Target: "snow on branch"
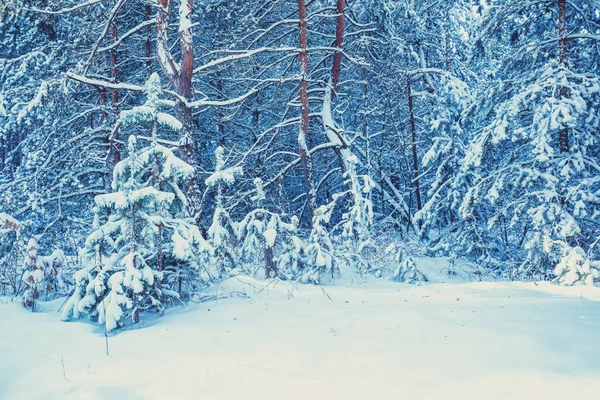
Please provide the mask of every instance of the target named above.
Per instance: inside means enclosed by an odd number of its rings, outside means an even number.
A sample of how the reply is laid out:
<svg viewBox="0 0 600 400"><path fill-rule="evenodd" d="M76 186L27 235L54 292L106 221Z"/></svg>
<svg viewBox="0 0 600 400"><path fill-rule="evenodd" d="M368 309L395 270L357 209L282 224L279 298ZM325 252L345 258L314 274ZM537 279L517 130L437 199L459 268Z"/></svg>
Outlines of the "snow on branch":
<svg viewBox="0 0 600 400"><path fill-rule="evenodd" d="M97 40L92 51L89 56L88 60L84 69L84 74L86 74L97 51L102 41L106 36L111 25L125 1L126 0L118 0L115 4L110 13L110 15L105 25L103 32Z"/></svg>
<svg viewBox="0 0 600 400"><path fill-rule="evenodd" d="M113 49L119 46L123 41L137 32L142 29L152 25L156 23L158 19L154 18L145 21L139 24L122 35L119 39L107 46L97 49L97 53L105 52Z"/></svg>
<svg viewBox="0 0 600 400"><path fill-rule="evenodd" d="M60 9L59 10L41 9L33 7L34 8L26 8L24 10L38 13L54 15L67 13L72 12L81 8L87 7L101 2L103 0L88 0L88 1L73 6Z"/></svg>
<svg viewBox="0 0 600 400"><path fill-rule="evenodd" d="M146 88L143 86L126 83L114 83L97 79L85 77L80 75L68 72L66 74L67 77L76 81L96 87L101 87L109 89L118 90L125 90L143 92ZM181 97L174 92L169 90L163 90L163 92L172 96L176 98L181 101L184 101ZM167 100L158 100L162 105L169 106L174 106L176 102Z"/></svg>

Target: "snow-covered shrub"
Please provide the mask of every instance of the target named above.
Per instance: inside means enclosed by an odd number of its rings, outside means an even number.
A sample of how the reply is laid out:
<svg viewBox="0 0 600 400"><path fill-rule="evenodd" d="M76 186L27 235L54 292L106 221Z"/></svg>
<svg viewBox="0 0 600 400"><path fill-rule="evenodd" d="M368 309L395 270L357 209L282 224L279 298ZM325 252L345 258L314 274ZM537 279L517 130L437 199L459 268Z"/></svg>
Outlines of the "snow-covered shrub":
<svg viewBox="0 0 600 400"><path fill-rule="evenodd" d="M43 293L46 299L50 299L56 293L58 289L64 286L61 276L61 268L65 262L65 258L64 253L60 250L56 250L49 256L42 256L38 255L38 245L35 239L31 238L27 245L25 258L23 264L23 272L22 279L25 285L25 291L23 295L22 302L24 306L35 310L35 303Z"/></svg>
<svg viewBox="0 0 600 400"><path fill-rule="evenodd" d="M19 287L21 283L21 276L18 269L19 261L19 256L22 238L22 233L24 225L22 223L6 213L0 212L0 295L14 295L19 291Z"/></svg>
<svg viewBox="0 0 600 400"><path fill-rule="evenodd" d="M153 130L150 146L136 150L136 136L129 137L128 156L115 166L112 186L114 193L96 196L95 200L98 208L110 211L102 224L96 217L94 228L80 254L84 264L82 269L75 275L76 287L63 312L63 320L77 318L84 314L106 325L107 331L122 326L130 319L135 324L141 312L152 310L160 312L168 305L183 300L208 279L206 266L202 265L201 256L212 250L187 212L187 200L181 188L195 173L192 167L175 156L172 150L156 143L157 126L162 121L172 121L165 125L176 130L178 125L167 116L157 112L156 93L161 89L154 74L147 84L148 100L144 106L122 113L123 124L134 122L139 125L149 124Z"/></svg>
<svg viewBox="0 0 600 400"><path fill-rule="evenodd" d="M279 277L290 280L301 276L306 269L306 245L302 238L298 236L298 227L299 221L296 216L292 216L289 224L285 224L285 228L278 233L278 242L280 246L277 253L276 259L278 274Z"/></svg>
<svg viewBox="0 0 600 400"><path fill-rule="evenodd" d="M327 205L322 205L314 211L311 233L306 243L304 251L306 258L305 263L306 267L302 274L302 281L307 282L319 283L325 280L333 280L340 274L339 267L339 262L336 255L335 248L326 225L330 222L334 204L333 202Z"/></svg>
<svg viewBox="0 0 600 400"><path fill-rule="evenodd" d="M418 285L428 281L427 277L417 269L415 261L412 255L409 255L406 248L395 243L391 243L386 249L386 253L392 256L394 264L393 274L391 278L393 281Z"/></svg>
<svg viewBox="0 0 600 400"><path fill-rule="evenodd" d="M334 196L335 203L346 196L349 206L348 212L343 213L340 223L333 229L334 233L339 234L339 240L338 257L341 263L360 273L364 276L370 269L368 261L368 249L374 250L374 242L371 236L371 230L373 222L373 205L368 196L372 189L374 183L368 175L358 175L356 171L358 160L357 156L351 155L346 161L347 170L344 176L347 190Z"/></svg>
<svg viewBox="0 0 600 400"><path fill-rule="evenodd" d="M264 260L265 278L277 275L290 279L297 275L299 266L297 258L292 253L294 243L298 244L299 240L296 236L298 219L292 216L291 222L287 223L281 215L270 211L263 208L264 193L261 178L256 178L254 182L256 187L256 194L253 198L257 208L248 213L238 226L237 235L242 243L241 254L241 260L253 264L261 260ZM278 252L276 257L276 245L283 249ZM280 273L279 266L281 261L283 268Z"/></svg>
<svg viewBox="0 0 600 400"><path fill-rule="evenodd" d="M594 261L589 259L588 255L581 247L577 246L567 250L554 270L556 277L554 282L569 286L579 284L585 284L592 285L600 283L600 261Z"/></svg>
<svg viewBox="0 0 600 400"><path fill-rule="evenodd" d="M205 182L208 187L216 191L216 203L211 225L208 231L208 238L211 245L214 249L214 263L220 277L235 267L237 257L235 247L237 240L237 226L230 216L223 203L223 192L224 186L234 184L236 175L242 175L243 172L241 167L225 167L224 148L218 147L215 152L215 171L207 178Z"/></svg>

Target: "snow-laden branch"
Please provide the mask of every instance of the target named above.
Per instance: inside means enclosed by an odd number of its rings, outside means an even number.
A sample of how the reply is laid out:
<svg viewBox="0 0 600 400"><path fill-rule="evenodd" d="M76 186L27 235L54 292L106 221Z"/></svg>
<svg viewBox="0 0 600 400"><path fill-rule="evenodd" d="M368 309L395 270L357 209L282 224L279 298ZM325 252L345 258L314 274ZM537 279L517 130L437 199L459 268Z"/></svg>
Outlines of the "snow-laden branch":
<svg viewBox="0 0 600 400"><path fill-rule="evenodd" d="M109 45L98 49L97 53L105 52L113 49L117 47L126 39L145 27L151 26L157 22L157 18L153 18L143 22L139 24L135 27L131 29L124 34L117 40Z"/></svg>
<svg viewBox="0 0 600 400"><path fill-rule="evenodd" d="M79 196L91 195L95 195L100 194L105 192L105 189L103 185L97 185L77 192L73 192L65 194L61 194L41 199L37 202L37 207L40 207L58 200L71 198ZM32 209L33 205L34 204L30 204L19 209L13 214L17 217L27 212Z"/></svg>
<svg viewBox="0 0 600 400"><path fill-rule="evenodd" d="M244 94L238 97L232 99L224 100L210 100L207 98L186 103L190 108L196 108L208 106L226 106L235 104L243 101L258 91L258 89L254 88Z"/></svg>
<svg viewBox="0 0 600 400"><path fill-rule="evenodd" d="M142 86L133 84L125 83L114 83L97 79L91 78L86 77L69 72L67 72L66 75L67 77L76 81L96 87L101 87L109 89L118 90L126 90L131 91L142 92L146 89ZM161 105L173 107L175 105L174 101L160 99L159 101ZM182 98L174 92L169 90L163 90L163 92L180 100L184 101L186 100Z"/></svg>
<svg viewBox="0 0 600 400"><path fill-rule="evenodd" d="M304 50L296 47L265 47L251 50L230 50L218 51L221 52L234 53L227 56L216 59L194 69L194 74L198 73L227 62L235 61L247 58L263 53L285 52L296 53L304 52ZM307 53L320 51L321 52L325 51L338 52L342 54L347 59L355 64L367 66L367 64L363 60L352 57L342 51L336 47L329 47L322 46L318 47L306 48Z"/></svg>
<svg viewBox="0 0 600 400"><path fill-rule="evenodd" d="M406 71L407 75L412 76L420 74L427 74L432 73L436 74L445 75L449 72L438 68L433 68L429 67L427 68L420 68L412 70L410 70Z"/></svg>
<svg viewBox="0 0 600 400"><path fill-rule="evenodd" d="M197 108L211 106L229 106L243 101L258 91L258 88L253 88L244 94L238 97L226 100L212 100L205 98L190 102L185 99L173 91L169 90L162 90L164 93L169 95L191 108ZM114 90L124 90L142 92L146 89L142 86L128 83L115 83L86 77L68 72L65 74L70 79L96 87L101 87ZM176 103L174 101L161 99L160 98L159 103L164 106L170 107L174 107Z"/></svg>
<svg viewBox="0 0 600 400"><path fill-rule="evenodd" d="M105 25L103 32L97 40L92 51L89 56L88 60L84 69L84 74L86 74L97 51L102 41L106 36L111 25L125 1L126 0L118 0L113 7L111 11L108 19Z"/></svg>
<svg viewBox="0 0 600 400"><path fill-rule="evenodd" d="M216 59L194 69L195 74L223 63L229 62L251 57L257 54L269 52L296 52L300 49L293 47L278 47L272 48L264 47L257 49L252 50L234 51L229 52L235 52L235 54Z"/></svg>
<svg viewBox="0 0 600 400"><path fill-rule="evenodd" d="M24 8L24 10L38 13L54 15L68 13L77 10L81 8L87 7L101 2L103 0L88 0L88 1L73 6L60 9L59 10L41 9L33 7L34 8Z"/></svg>
<svg viewBox="0 0 600 400"><path fill-rule="evenodd" d="M249 47L251 47L259 41L269 33L278 27L284 25L297 25L300 21L296 19L286 19L275 22L267 28L263 29L259 29L252 32L245 36L242 40L243 41L250 37L251 37L260 32L260 34L255 37Z"/></svg>

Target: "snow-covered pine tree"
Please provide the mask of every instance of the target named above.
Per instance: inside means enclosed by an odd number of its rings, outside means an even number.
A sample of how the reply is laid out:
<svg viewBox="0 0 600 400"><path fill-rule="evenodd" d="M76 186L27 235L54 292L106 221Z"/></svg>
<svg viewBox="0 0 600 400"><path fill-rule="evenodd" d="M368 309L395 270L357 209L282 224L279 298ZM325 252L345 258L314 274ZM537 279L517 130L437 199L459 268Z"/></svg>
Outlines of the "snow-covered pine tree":
<svg viewBox="0 0 600 400"><path fill-rule="evenodd" d="M563 256L558 264L555 268L554 272L557 277L554 281L560 284L569 286L579 284L596 285L600 284L600 261L590 259L589 255L581 247L578 246L569 248L565 251Z"/></svg>
<svg viewBox="0 0 600 400"><path fill-rule="evenodd" d="M34 312L35 302L39 297L39 293L43 290L42 287L44 279L44 275L43 268L39 262L38 264L38 246L36 241L32 237L29 241L26 248L26 255L23 264L23 274L22 279L25 283L26 287L23 297L22 302L25 307L30 307Z"/></svg>
<svg viewBox="0 0 600 400"><path fill-rule="evenodd" d="M224 208L223 191L225 186L233 184L237 175L242 175L243 171L241 167L237 166L231 167L225 167L226 161L223 147L219 146L215 151L215 171L206 179L205 183L211 190L216 190L215 207L211 225L208 231L208 238L211 245L214 249L214 266L218 269L219 278L236 266L237 257L235 249L235 244L237 241L237 226L230 216L228 211Z"/></svg>
<svg viewBox="0 0 600 400"><path fill-rule="evenodd" d="M22 279L25 284L25 289L22 300L23 305L35 312L36 301L44 294L46 300L50 299L51 294L56 292L59 286L64 286L61 277L61 273L60 269L65 261L64 253L60 250L56 250L49 256L42 256L38 255L38 245L36 239L32 238L28 241L25 251L26 254L23 263L23 272Z"/></svg>
<svg viewBox="0 0 600 400"><path fill-rule="evenodd" d="M397 282L400 282L419 285L428 281L427 277L417 269L415 260L412 255L409 254L406 247L392 242L385 250L386 254L391 254L394 265L393 271L391 279Z"/></svg>
<svg viewBox="0 0 600 400"><path fill-rule="evenodd" d="M0 211L0 295L14 295L18 292L21 281L21 276L18 271L19 261L19 256L22 238L21 233L25 225L6 213Z"/></svg>
<svg viewBox="0 0 600 400"><path fill-rule="evenodd" d="M332 281L340 275L339 264L334 245L327 227L331 219L331 216L336 202L334 201L326 205L322 205L314 210L312 225L312 229L304 250L306 257L306 268L302 273L301 280L304 282L318 283L326 281Z"/></svg>
<svg viewBox="0 0 600 400"><path fill-rule="evenodd" d="M333 229L334 233L339 233L340 245L338 249L339 261L353 270L365 276L369 270L368 249L374 250L374 242L371 236L371 231L373 220L373 205L368 196L374 184L371 178L367 175L358 175L356 169L360 160L354 155L350 155L345 162L347 169L344 175L347 190L334 195L334 203L345 197L348 201L349 210L343 214L339 223Z"/></svg>
<svg viewBox="0 0 600 400"><path fill-rule="evenodd" d="M454 185L458 185L452 179L460 168L460 162L465 153L464 138L466 133L462 127L465 112L469 109L473 100L470 90L466 83L447 72L440 75L436 95L432 100L432 108L429 114L429 128L433 137L431 146L422 158L422 168L433 171L426 196L428 200L424 203L423 208L414 214L415 225L420 227L420 234L427 237L431 240L434 253L443 252L450 252L451 248L444 238L448 234L448 230L455 230L460 228L454 205L457 193Z"/></svg>
<svg viewBox="0 0 600 400"><path fill-rule="evenodd" d="M158 143L157 132L159 126L166 126L172 129L179 129L180 123L173 117L158 111L158 97L161 91L158 75L152 75L146 84L147 102L143 105L121 113L120 125L149 126L152 130L149 147L136 150L137 138L133 135L129 136L128 156L115 166L112 188L116 192L96 197L97 207L111 210L103 224L98 224L86 242L86 247L81 254L84 261L88 263L76 275L77 286L63 313L63 319L77 318L82 312L104 324L109 331L124 325L129 317L135 323L139 321L140 313L149 310L162 311L166 305L180 300L182 296L187 296L199 282L196 278L203 272L199 257L210 248L187 213L187 200L180 187L194 174L193 168L175 156L172 150Z"/></svg>
<svg viewBox="0 0 600 400"><path fill-rule="evenodd" d="M239 224L237 233L242 243L241 257L243 261L255 263L261 259L264 261L265 279L280 275L278 261L283 260L284 276L288 279L297 274L299 265L297 260L290 252L298 242L296 235L297 227L297 217L289 223L284 221L281 215L263 208L263 201L265 197L262 180L257 177L254 181L256 189L256 194L253 198L257 207L249 213L245 217ZM283 246L286 255L282 258L275 255L276 244Z"/></svg>
<svg viewBox="0 0 600 400"><path fill-rule="evenodd" d="M596 105L600 98L600 78L592 65L598 64L598 54L585 44L596 39L590 36L585 22L597 12L589 3L576 8L573 3L562 0L554 2L526 2L515 0L499 0L491 7L484 7L474 49L473 65L480 70L481 86L468 123L470 130L464 156L460 161L460 167L452 179L452 205L460 221L444 238L460 255L468 255L479 263L513 279L553 279L556 270L563 275L563 267L571 265L576 275L579 263L563 262L579 246L590 260L598 259L598 250L590 244L596 240L600 207L597 194L600 189L600 175L597 160L600 155L597 134L600 119Z"/></svg>
<svg viewBox="0 0 600 400"><path fill-rule="evenodd" d="M298 235L299 218L295 216L291 216L289 224L285 224L285 228L278 233L280 248L277 253L276 258L277 269L279 277L289 280L296 279L302 275L306 269L306 244L302 238Z"/></svg>

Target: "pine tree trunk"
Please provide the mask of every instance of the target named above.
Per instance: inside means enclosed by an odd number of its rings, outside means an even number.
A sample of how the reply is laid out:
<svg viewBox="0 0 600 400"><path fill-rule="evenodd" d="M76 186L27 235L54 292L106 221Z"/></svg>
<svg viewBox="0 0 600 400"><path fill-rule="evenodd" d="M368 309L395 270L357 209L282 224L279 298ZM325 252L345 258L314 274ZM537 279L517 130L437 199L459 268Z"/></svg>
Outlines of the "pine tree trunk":
<svg viewBox="0 0 600 400"><path fill-rule="evenodd" d="M164 267L163 235L164 227L162 223L158 227L157 238L156 242L157 256L157 270L162 271ZM159 154L155 154L154 164L152 172L155 187L159 192L161 189L161 180L159 171L160 165L160 161L158 155ZM159 207L158 212L157 211L158 216L162 218L162 211ZM160 288L160 282L157 286Z"/></svg>
<svg viewBox="0 0 600 400"><path fill-rule="evenodd" d="M177 93L187 101L191 101L192 93L193 57L194 57L191 27L187 26L180 30L180 43L181 63L179 74L177 81ZM194 157L192 111L191 108L186 104L180 101L178 104L178 111L183 128L181 134L181 146L180 151L184 161L194 165ZM190 14L193 8L193 4L194 0L180 0L185 3L186 1ZM180 20L180 24L187 19L191 19L191 15L187 16L182 14L186 11L181 11Z"/></svg>
<svg viewBox="0 0 600 400"><path fill-rule="evenodd" d="M420 190L419 173L418 159L417 146L416 127L413 102L412 85L411 77L408 75L407 89L408 87L408 101L411 135L412 145L411 143L413 163L415 192L416 196L417 206L417 210L422 210L421 194Z"/></svg>
<svg viewBox="0 0 600 400"><path fill-rule="evenodd" d="M176 93L180 98L176 103L176 115L182 126L179 141L179 152L182 160L193 166L198 166L193 135L193 128L192 109L189 104L192 98L192 82L194 57L193 40L191 29L191 22L194 0L181 0L179 6L179 32L180 62L176 63L171 53L168 40L169 20L172 9L173 2L168 0L159 0L157 26L157 49L159 65L169 80L173 83ZM200 223L199 218L200 192L198 180L194 177L188 182L186 194L188 199L188 210L191 216L196 219L196 223Z"/></svg>
<svg viewBox="0 0 600 400"><path fill-rule="evenodd" d="M558 0L559 24L559 61L562 67L565 71L568 67L567 58L568 49L567 45L566 12L566 0ZM560 130L559 136L560 148L561 152L570 152L569 139L569 129L565 127ZM567 87L563 86L560 89L560 94L561 98L567 98L569 95L569 91Z"/></svg>
<svg viewBox="0 0 600 400"><path fill-rule="evenodd" d="M336 32L334 46L337 49L334 53L331 73L332 79L333 90L335 96L335 90L339 81L341 70L341 66L342 54L341 49L343 48L344 30L344 25L345 17L344 12L345 4L345 0L337 0L336 7Z"/></svg>
<svg viewBox="0 0 600 400"><path fill-rule="evenodd" d="M336 5L336 31L334 45L336 49L334 52L331 73L331 96L330 103L332 102L335 95L337 86L341 72L342 53L344 34L344 27L345 15L344 17L345 0L337 0ZM336 146L334 150L339 162L342 175L345 175L347 170L346 161L342 152L341 148L346 147L344 142L340 146ZM350 190L350 185L348 182L346 187ZM331 108L331 104L327 105Z"/></svg>
<svg viewBox="0 0 600 400"><path fill-rule="evenodd" d="M367 175L371 177L371 153L369 133L369 103L368 92L367 73L366 68L364 65L362 68L363 90L363 105L364 113L363 134L366 144L366 152L365 150L366 157ZM371 197L371 193L369 193L369 198Z"/></svg>
<svg viewBox="0 0 600 400"><path fill-rule="evenodd" d="M119 132L118 128L114 131L114 135L112 138L111 150L113 153L113 161L114 165L121 161L121 154L118 143L119 143ZM111 58L111 78L113 83L117 83L117 75L118 71L117 66L117 58L116 47L111 50L110 56ZM117 90L113 90L111 94L112 109L116 119L119 115L118 101L119 103L119 94ZM118 40L116 24L112 23L112 37L114 43Z"/></svg>
<svg viewBox="0 0 600 400"><path fill-rule="evenodd" d="M306 203L308 210L309 219L312 226L312 219L314 211L316 207L313 177L313 169L312 158L309 152L307 141L308 135L309 112L308 101L308 84L307 80L308 70L307 37L307 28L305 0L298 0L299 20L299 45L300 51L299 55L300 61L300 81L299 90L301 109L301 113L300 126L298 140L299 153L304 169L304 176L306 191Z"/></svg>
<svg viewBox="0 0 600 400"><path fill-rule="evenodd" d="M148 25L146 33L146 40L144 45L145 49L145 53L147 72L148 77L152 74L152 69L151 48L152 50L151 36L152 26ZM151 11L151 6L146 4L145 9L145 19L148 20L150 19Z"/></svg>
<svg viewBox="0 0 600 400"><path fill-rule="evenodd" d="M224 116L222 111L219 107L218 112L218 120L217 124L218 124L219 139L218 141L220 146L224 146L224 142L225 134L223 120L224 120ZM223 80L221 79L220 72L216 72L217 80L216 85L219 99L223 99Z"/></svg>
<svg viewBox="0 0 600 400"><path fill-rule="evenodd" d="M272 273L274 274L273 277L275 277L277 273L276 262L275 264L273 253L273 247L266 246L265 251L265 278L268 279L272 277Z"/></svg>

